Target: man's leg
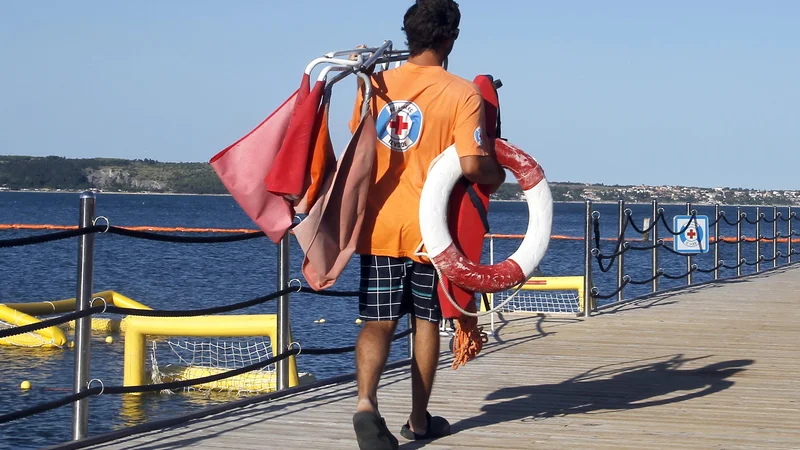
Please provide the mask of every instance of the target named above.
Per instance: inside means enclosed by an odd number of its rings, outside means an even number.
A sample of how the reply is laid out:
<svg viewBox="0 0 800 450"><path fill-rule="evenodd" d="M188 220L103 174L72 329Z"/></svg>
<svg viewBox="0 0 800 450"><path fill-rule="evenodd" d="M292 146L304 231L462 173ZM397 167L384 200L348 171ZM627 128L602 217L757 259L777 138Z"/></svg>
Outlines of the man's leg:
<svg viewBox="0 0 800 450"><path fill-rule="evenodd" d="M378 414L377 390L381 375L389 355L391 340L397 326L397 320L390 321L371 321L365 322L357 340L356 349L356 358L358 394L357 412L373 412Z"/></svg>
<svg viewBox="0 0 800 450"><path fill-rule="evenodd" d="M397 327L398 321L404 311L404 291L407 285L405 278L409 272L407 264L403 259L381 256L361 255L360 316L364 323L356 344L356 361L358 392L357 412L378 412L377 391L382 372L388 359L393 335Z"/></svg>
<svg viewBox="0 0 800 450"><path fill-rule="evenodd" d="M425 435L428 431L427 409L431 394L440 354L440 346L439 323L441 319L441 311L437 294L438 281L434 267L426 264L414 263L411 275L411 293L414 303L414 356L412 362L412 410L408 420L409 430L418 435ZM441 434L449 427L444 419L438 418L434 427L433 434Z"/></svg>
<svg viewBox="0 0 800 450"><path fill-rule="evenodd" d="M409 421L411 431L421 435L426 433L427 419L426 414L438 363L440 352L440 340L438 324L421 318L415 318L414 351L412 366L412 409Z"/></svg>

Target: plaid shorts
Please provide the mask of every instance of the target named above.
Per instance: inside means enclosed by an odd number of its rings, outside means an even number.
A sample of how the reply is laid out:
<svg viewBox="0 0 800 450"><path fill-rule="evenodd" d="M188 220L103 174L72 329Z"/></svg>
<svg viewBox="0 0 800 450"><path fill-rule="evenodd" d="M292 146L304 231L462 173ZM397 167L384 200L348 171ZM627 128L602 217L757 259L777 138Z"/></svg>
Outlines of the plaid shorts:
<svg viewBox="0 0 800 450"><path fill-rule="evenodd" d="M417 317L437 324L441 319L441 312L437 292L437 275L434 266L418 263L408 258L398 258L382 256L361 255L361 277L359 303L360 318L366 321L397 320L405 314L410 313Z"/></svg>

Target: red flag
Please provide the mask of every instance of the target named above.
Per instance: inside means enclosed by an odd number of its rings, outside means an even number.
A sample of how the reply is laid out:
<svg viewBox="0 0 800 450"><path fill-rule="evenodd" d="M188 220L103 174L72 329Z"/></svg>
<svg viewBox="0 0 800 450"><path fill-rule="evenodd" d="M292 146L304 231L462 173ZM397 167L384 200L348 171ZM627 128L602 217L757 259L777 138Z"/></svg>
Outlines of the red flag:
<svg viewBox="0 0 800 450"><path fill-rule="evenodd" d="M293 212L289 203L283 197L267 191L264 185L264 179L274 165L275 158L284 141L299 94L298 90L271 115L248 134L213 157L210 162L212 166L225 186L243 210L273 242L278 243L291 226L293 219Z"/></svg>
<svg viewBox="0 0 800 450"><path fill-rule="evenodd" d="M323 183L336 169L336 158L330 136L328 119L329 115L329 102L324 101L319 110L312 135L312 147L308 173L306 175L304 190L305 194L302 200L294 206L297 214L307 214L313 206L324 188Z"/></svg>
<svg viewBox="0 0 800 450"><path fill-rule="evenodd" d="M267 190L275 194L284 196L293 201L298 201L303 197L309 166L312 142L312 136L322 96L325 86L325 81L318 81L308 95L299 99L295 110L290 122L286 137L275 160L273 167L264 179ZM309 75L305 74L303 78L299 92L306 92L309 85Z"/></svg>

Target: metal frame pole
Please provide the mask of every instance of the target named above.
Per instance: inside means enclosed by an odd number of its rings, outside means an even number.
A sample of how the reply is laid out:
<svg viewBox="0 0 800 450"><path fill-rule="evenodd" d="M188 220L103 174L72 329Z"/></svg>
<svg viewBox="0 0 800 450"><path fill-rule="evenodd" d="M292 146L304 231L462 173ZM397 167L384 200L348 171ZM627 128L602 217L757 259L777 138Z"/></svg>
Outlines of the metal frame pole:
<svg viewBox="0 0 800 450"><path fill-rule="evenodd" d="M720 263L719 253L720 249L720 223L721 217L720 212L720 208L719 204L715 204L715 219L714 230L715 236L714 261L714 280L719 280L719 268L718 266Z"/></svg>
<svg viewBox="0 0 800 450"><path fill-rule="evenodd" d="M777 207L773 206L773 235L772 233L773 239L773 256L772 254L773 262L773 268L777 267L777 254L778 238L777 240L778 234L778 226Z"/></svg>
<svg viewBox="0 0 800 450"><path fill-rule="evenodd" d="M617 296L620 303L624 300L624 288L621 288L624 282L624 254L619 254L617 261L617 287L619 291ZM625 204L624 200L618 200L618 243L625 231ZM625 243L624 239L616 251L621 252L624 250Z"/></svg>
<svg viewBox="0 0 800 450"><path fill-rule="evenodd" d="M756 225L756 272L761 272L761 251L760 247L762 235L761 237L761 214L760 207L756 207L756 218L757 216Z"/></svg>
<svg viewBox="0 0 800 450"><path fill-rule="evenodd" d="M691 285L693 277L692 276L692 256L687 254L687 274L688 272L687 279L687 285ZM686 214L691 216L692 212L692 206L690 202L686 202ZM695 219L695 226L697 226L697 222Z"/></svg>
<svg viewBox="0 0 800 450"><path fill-rule="evenodd" d="M742 227L741 223L742 221L741 208L737 206L737 276L741 276L742 272L742 254L741 249L742 231Z"/></svg>
<svg viewBox="0 0 800 450"><path fill-rule="evenodd" d="M788 208L788 219L789 217L788 226L788 240L787 238L788 246L788 263L792 263L792 242L793 232L792 219L793 221L792 212L792 208L790 205Z"/></svg>
<svg viewBox="0 0 800 450"><path fill-rule="evenodd" d="M584 254L584 317L590 317L591 313L594 308L594 299L592 293L592 255L591 234L593 229L592 218L592 204L591 200L586 200L585 205L585 219Z"/></svg>
<svg viewBox="0 0 800 450"><path fill-rule="evenodd" d="M288 342L290 326L289 304L290 296L288 293L278 298L277 313L277 341L276 346L280 354L287 351L290 343ZM290 242L289 235L287 232L278 244L278 250L277 285L279 291L288 288L289 284L290 248ZM289 388L289 358L277 361L276 366L276 384L277 390L283 390Z"/></svg>
<svg viewBox="0 0 800 450"><path fill-rule="evenodd" d="M652 275L653 279L652 284L652 292L655 293L658 289L658 254L659 256L657 245L659 240L658 229L658 216L659 218L658 204L658 200L652 200L652 217L653 221L651 233L653 245L652 254Z"/></svg>
<svg viewBox="0 0 800 450"><path fill-rule="evenodd" d="M91 308L93 284L93 258L94 234L87 234L79 237L76 308L76 313ZM77 394L88 389L90 370L91 340L91 316L77 319L75 334L74 393ZM77 401L73 405L73 440L79 440L88 436L88 398ZM87 228L93 226L96 206L96 198L93 192L83 192L80 197L79 228Z"/></svg>

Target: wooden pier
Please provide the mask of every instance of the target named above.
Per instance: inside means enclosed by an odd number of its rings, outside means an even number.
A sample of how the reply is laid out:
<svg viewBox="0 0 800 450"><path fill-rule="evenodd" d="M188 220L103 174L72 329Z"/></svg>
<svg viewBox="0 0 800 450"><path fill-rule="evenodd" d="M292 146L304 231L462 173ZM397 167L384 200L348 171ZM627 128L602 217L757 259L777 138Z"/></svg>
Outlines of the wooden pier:
<svg viewBox="0 0 800 450"><path fill-rule="evenodd" d="M789 267L730 281L709 284L661 294L600 313L588 319L505 314L496 334L478 358L455 372L449 367L451 359L446 346L429 411L450 419L454 435L432 442L407 442L398 435L411 407L408 366L388 370L379 393L381 411L404 449L800 449L800 268ZM351 422L357 387L350 377L332 384L272 399L263 398L245 405L153 431L136 434L90 447L108 449L236 448L241 449L357 449Z"/></svg>

